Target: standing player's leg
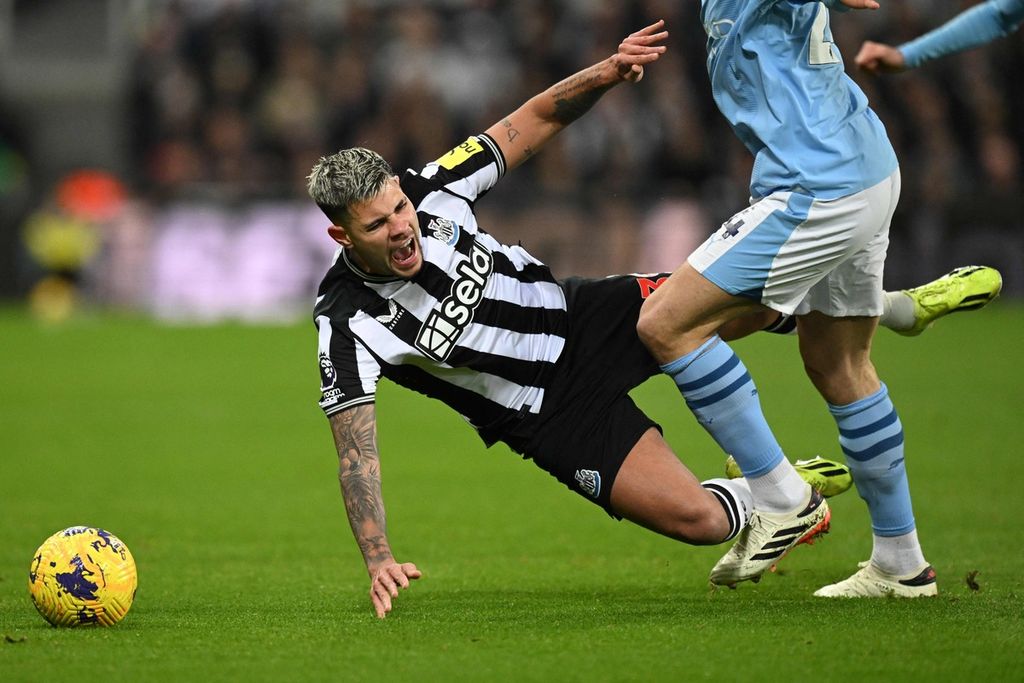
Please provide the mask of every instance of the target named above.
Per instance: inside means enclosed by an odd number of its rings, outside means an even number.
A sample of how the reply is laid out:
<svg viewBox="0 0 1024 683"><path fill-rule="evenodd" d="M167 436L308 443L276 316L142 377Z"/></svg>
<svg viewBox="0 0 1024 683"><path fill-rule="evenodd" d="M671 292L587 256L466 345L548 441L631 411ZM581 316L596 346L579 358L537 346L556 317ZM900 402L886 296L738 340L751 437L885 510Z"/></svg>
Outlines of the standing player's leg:
<svg viewBox="0 0 1024 683"><path fill-rule="evenodd" d="M870 358L871 343L878 319L869 317L831 318L816 311L798 318L801 355L811 381L826 401L838 427L840 443L858 491L867 504L873 528L873 548L870 563L845 581L822 588L815 595L827 597L935 595L935 573L924 558L917 536L904 458L904 438L902 426L886 387L879 379Z"/></svg>
<svg viewBox="0 0 1024 683"><path fill-rule="evenodd" d="M898 170L889 179L869 189L833 203L862 207L852 214L856 224L865 230L875 228L854 252L811 289L797 310L800 350L809 378L827 403L839 430L839 440L859 493L868 505L874 536L872 560L865 569L845 581L819 590L817 596L917 595L935 593L934 573L925 560L917 537L905 467L903 429L886 387L879 379L869 356L879 314L884 311L882 283L890 222L900 195L900 179Z"/></svg>

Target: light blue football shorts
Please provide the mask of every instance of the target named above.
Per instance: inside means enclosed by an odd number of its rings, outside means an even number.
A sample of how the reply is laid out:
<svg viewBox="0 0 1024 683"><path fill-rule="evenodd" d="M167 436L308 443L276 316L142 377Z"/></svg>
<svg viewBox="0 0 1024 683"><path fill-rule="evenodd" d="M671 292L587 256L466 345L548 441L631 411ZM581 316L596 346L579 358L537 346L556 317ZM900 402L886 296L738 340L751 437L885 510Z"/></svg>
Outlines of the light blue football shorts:
<svg viewBox="0 0 1024 683"><path fill-rule="evenodd" d="M688 257L689 264L709 280L730 294L752 298L775 310L787 314L803 314L814 310L833 317L878 316L883 312L882 282L890 223L900 195L900 174L898 168L889 178L868 189L837 199L823 200L795 191L777 192L754 202L731 218Z"/></svg>

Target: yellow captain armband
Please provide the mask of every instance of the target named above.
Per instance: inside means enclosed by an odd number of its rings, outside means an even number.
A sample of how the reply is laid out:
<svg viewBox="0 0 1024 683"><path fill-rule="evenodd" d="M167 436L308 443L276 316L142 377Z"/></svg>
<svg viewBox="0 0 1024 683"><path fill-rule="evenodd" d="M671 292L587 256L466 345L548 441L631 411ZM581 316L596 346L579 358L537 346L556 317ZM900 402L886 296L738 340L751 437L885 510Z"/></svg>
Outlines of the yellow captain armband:
<svg viewBox="0 0 1024 683"><path fill-rule="evenodd" d="M445 169L452 170L466 161L475 154L485 151L483 147L475 136L472 136L436 160L437 164Z"/></svg>

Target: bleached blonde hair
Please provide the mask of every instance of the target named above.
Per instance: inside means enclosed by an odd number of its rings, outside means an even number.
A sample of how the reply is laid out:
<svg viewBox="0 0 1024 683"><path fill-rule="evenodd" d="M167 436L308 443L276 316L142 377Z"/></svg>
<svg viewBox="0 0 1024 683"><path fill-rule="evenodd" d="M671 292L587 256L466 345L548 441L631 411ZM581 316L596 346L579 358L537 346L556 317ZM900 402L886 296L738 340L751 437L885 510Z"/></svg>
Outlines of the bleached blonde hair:
<svg viewBox="0 0 1024 683"><path fill-rule="evenodd" d="M366 148L356 147L341 150L329 156L321 157L307 177L307 188L309 195L335 225L346 225L351 218L348 207L374 198L383 190L387 182L394 174L390 165L377 153Z"/></svg>

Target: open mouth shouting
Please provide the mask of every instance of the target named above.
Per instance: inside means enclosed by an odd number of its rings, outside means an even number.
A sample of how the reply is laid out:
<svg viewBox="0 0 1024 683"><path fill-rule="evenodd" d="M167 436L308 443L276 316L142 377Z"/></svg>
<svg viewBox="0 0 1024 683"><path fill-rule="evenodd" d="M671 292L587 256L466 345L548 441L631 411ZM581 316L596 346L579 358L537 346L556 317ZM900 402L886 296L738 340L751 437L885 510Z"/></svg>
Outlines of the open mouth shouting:
<svg viewBox="0 0 1024 683"><path fill-rule="evenodd" d="M331 225L328 229L329 234L348 251L356 265L368 274L380 276L394 276L407 279L416 275L423 263L422 249L417 215L415 209L400 187L397 176L392 176L379 194L367 201L354 203L348 210L351 216L346 226Z"/></svg>
<svg viewBox="0 0 1024 683"><path fill-rule="evenodd" d="M397 274L409 276L415 273L418 268L420 256L416 240L411 236L391 252L391 263L394 270Z"/></svg>

